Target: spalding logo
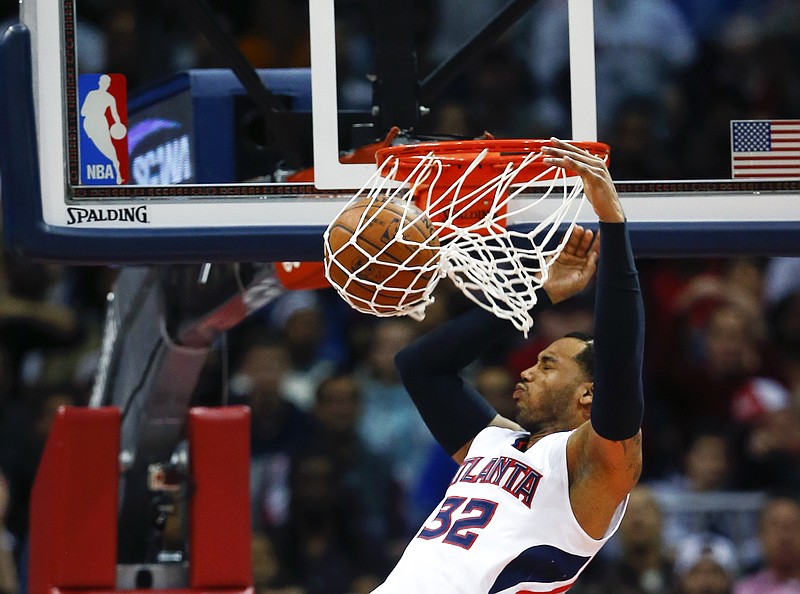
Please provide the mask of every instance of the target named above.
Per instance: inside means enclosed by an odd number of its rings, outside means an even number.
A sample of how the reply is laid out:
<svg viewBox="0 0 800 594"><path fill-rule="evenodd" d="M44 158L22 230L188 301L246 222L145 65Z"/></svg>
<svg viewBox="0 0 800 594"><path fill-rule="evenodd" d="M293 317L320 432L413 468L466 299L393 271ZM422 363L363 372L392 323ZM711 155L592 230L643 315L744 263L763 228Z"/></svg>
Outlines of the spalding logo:
<svg viewBox="0 0 800 594"><path fill-rule="evenodd" d="M125 222L150 223L146 206L140 204L140 206L109 208L101 208L67 207L68 220L66 224L71 225L84 223L103 222Z"/></svg>

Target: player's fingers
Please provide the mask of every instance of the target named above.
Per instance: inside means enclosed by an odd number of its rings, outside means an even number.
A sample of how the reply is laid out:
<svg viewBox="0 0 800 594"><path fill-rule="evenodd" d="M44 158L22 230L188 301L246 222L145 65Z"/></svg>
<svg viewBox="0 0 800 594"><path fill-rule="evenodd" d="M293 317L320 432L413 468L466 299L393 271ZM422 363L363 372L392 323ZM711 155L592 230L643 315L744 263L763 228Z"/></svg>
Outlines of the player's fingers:
<svg viewBox="0 0 800 594"><path fill-rule="evenodd" d="M570 159L576 163L585 165L591 167L605 168L605 160L591 153L587 150L583 149L553 137L551 140L552 145L545 145L542 150L546 157L544 162L548 162L551 158Z"/></svg>
<svg viewBox="0 0 800 594"><path fill-rule="evenodd" d="M594 232L590 229L585 230L580 239L580 243L578 249L578 255L584 256L591 250L594 239Z"/></svg>
<svg viewBox="0 0 800 594"><path fill-rule="evenodd" d="M605 164L599 160L594 163L589 163L578 160L571 155L565 155L561 157L549 156L544 158L543 163L572 171L580 175L584 180L595 177L599 179L609 177Z"/></svg>
<svg viewBox="0 0 800 594"><path fill-rule="evenodd" d="M586 155L587 156L593 156L590 152L582 148L568 142L555 137L551 137L550 141L553 147L559 149Z"/></svg>
<svg viewBox="0 0 800 594"><path fill-rule="evenodd" d="M599 256L597 251L594 250L588 255L586 269L593 275L596 270L598 262Z"/></svg>
<svg viewBox="0 0 800 594"><path fill-rule="evenodd" d="M598 157L591 155L583 155L557 149L553 149L544 160L545 163L556 165L569 168L579 173L589 171L600 173L606 171L606 165L604 161Z"/></svg>
<svg viewBox="0 0 800 594"><path fill-rule="evenodd" d="M578 146L551 136L549 147L548 145L544 147L545 151L553 151L572 154L579 157L584 157L591 160L598 160L603 161L602 158L592 153L588 150Z"/></svg>
<svg viewBox="0 0 800 594"><path fill-rule="evenodd" d="M579 225L575 225L572 230L565 246L564 251L569 254L579 254L583 243L583 239L585 235L585 229Z"/></svg>

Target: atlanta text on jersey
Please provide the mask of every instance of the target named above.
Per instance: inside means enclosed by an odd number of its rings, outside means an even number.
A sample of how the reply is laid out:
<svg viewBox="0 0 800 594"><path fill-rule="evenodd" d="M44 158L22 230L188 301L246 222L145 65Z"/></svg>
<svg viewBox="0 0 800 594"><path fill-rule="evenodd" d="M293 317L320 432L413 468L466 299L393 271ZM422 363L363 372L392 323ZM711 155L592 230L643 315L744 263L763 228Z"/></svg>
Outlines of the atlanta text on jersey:
<svg viewBox="0 0 800 594"><path fill-rule="evenodd" d="M475 457L466 459L452 480L451 485L458 482L473 483L488 483L499 487L517 498L529 508L542 475L522 462L513 458L502 456L489 459L482 457Z"/></svg>

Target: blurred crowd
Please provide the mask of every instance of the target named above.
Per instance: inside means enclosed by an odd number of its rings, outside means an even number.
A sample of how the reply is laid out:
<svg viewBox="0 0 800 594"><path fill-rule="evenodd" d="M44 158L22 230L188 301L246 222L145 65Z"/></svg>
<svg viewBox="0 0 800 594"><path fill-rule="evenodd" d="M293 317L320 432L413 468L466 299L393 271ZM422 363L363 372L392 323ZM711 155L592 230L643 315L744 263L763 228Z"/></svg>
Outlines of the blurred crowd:
<svg viewBox="0 0 800 594"><path fill-rule="evenodd" d="M645 381L644 472L619 533L574 586L575 593L759 594L800 592L800 257L699 258L682 257L638 261L646 304L647 333ZM442 283L424 322L357 315L330 290L288 293L230 332L227 351L212 355L211 373L229 368L230 401L248 404L253 412L251 489L254 566L257 594L336 594L368 592L381 580L445 490L455 466L431 438L397 378L392 356L413 338L463 310L468 304L454 288ZM800 117L800 2L792 0L596 0L599 137L612 145L612 173L616 179L730 178L730 119ZM20 593L30 490L48 430L58 406L87 404L98 356L106 296L117 274L113 268L46 265L3 254L0 270L0 594ZM569 136L565 1L544 0L438 98L423 126L434 132L521 137ZM85 72L124 72L132 89L184 68L224 66L201 36L183 22L181 2L78 0L80 68ZM219 20L254 66L276 68L309 65L306 0L224 1L210 3ZM540 313L532 333L473 365L465 373L500 413L513 418L512 385L544 345L570 331L592 331L592 290ZM417 3L416 38L421 76L450 55L505 3L438 0ZM368 107L371 33L364 0L337 0L342 102L352 108ZM6 2L4 16L12 20L18 3ZM198 390L214 391L220 383L210 381ZM197 401L213 402L213 395L198 394Z"/></svg>
<svg viewBox="0 0 800 594"><path fill-rule="evenodd" d="M613 147L612 164L616 180L671 179L724 179L730 177L730 120L796 117L800 95L800 12L796 0L595 0L595 18L599 138ZM552 135L570 138L568 34L566 0L541 0L493 46L465 67L459 76L426 106L432 111L420 121L420 131L475 136L488 131L496 137L546 138ZM82 72L120 72L128 78L128 92L184 69L228 66L187 13L185 0L78 0L78 66ZM255 68L307 67L310 62L307 0L206 0L221 26ZM420 80L451 56L507 3L503 0L485 0L465 10L459 0L414 1L414 39ZM340 108L370 110L372 103L374 20L380 5L361 0L336 0L337 38L337 70ZM13 19L19 3L3 0L6 18Z"/></svg>

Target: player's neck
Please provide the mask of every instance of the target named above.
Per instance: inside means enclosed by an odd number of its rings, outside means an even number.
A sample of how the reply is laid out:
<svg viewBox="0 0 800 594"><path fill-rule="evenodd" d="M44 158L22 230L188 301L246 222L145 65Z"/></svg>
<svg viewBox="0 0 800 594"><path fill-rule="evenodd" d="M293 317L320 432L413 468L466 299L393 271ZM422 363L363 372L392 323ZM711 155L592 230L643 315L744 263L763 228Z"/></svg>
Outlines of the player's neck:
<svg viewBox="0 0 800 594"><path fill-rule="evenodd" d="M548 428L543 428L531 433L528 441L527 448L531 447L537 442L543 438L554 433L565 431L569 430L565 428L558 428L550 427Z"/></svg>

